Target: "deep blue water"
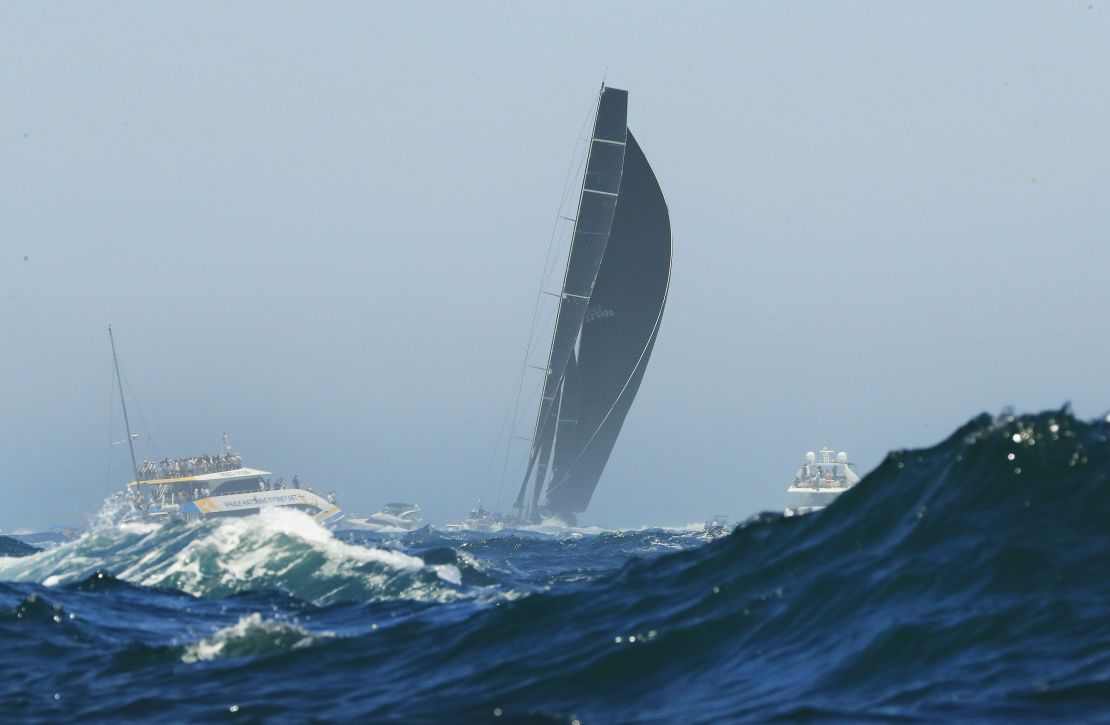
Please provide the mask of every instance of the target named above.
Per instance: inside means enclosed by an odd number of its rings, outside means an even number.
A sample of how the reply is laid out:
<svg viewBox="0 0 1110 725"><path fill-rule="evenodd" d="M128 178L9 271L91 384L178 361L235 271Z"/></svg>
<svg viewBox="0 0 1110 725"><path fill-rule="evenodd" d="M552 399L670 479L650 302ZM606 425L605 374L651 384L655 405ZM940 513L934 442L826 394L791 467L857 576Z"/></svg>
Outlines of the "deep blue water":
<svg viewBox="0 0 1110 725"><path fill-rule="evenodd" d="M1063 411L1032 416L975 419L932 450L893 452L876 470L824 512L796 519L766 514L713 541L699 532L657 530L566 534L559 536L454 534L424 529L389 545L338 539L299 515L285 513L213 523L102 529L33 557L0 559L0 718L22 721L94 720L245 721L339 720L429 722L704 722L726 720L1110 721L1110 423L1082 423Z"/></svg>

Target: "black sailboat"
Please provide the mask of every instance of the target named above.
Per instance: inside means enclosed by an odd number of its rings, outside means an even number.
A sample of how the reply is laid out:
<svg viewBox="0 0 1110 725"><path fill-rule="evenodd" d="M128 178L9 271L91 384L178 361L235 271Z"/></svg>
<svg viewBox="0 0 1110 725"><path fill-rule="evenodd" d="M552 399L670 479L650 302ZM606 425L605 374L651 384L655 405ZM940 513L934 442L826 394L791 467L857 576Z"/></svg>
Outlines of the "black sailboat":
<svg viewBox="0 0 1110 725"><path fill-rule="evenodd" d="M666 202L651 167L627 125L627 91L602 86L600 93L569 254L527 466L514 507L522 517L535 520L542 514L573 524L576 514L585 511L605 467L640 384L657 336L668 292L671 264L671 235Z"/></svg>

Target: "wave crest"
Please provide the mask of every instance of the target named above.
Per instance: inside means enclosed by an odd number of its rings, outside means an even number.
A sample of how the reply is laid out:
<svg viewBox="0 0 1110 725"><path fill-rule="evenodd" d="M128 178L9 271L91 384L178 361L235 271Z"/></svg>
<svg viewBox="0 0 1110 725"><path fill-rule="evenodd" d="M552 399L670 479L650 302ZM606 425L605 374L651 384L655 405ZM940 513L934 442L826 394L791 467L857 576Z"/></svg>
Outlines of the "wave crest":
<svg viewBox="0 0 1110 725"><path fill-rule="evenodd" d="M457 567L450 565L427 566L420 558L397 551L350 544L337 540L331 532L300 511L273 509L254 516L184 523L118 525L94 529L73 541L26 558L0 561L0 579L11 581L34 581L50 586L84 581L99 571L112 572L117 579L136 585L177 590L201 597L221 597L253 591L281 591L318 606L345 601L372 601L386 599L447 600L459 595L461 579Z"/></svg>
<svg viewBox="0 0 1110 725"><path fill-rule="evenodd" d="M309 646L317 639L335 637L331 632L310 633L297 625L275 620L264 620L258 612L243 617L234 625L219 630L212 635L185 647L180 659L187 663L210 661L218 658L256 656L298 649Z"/></svg>

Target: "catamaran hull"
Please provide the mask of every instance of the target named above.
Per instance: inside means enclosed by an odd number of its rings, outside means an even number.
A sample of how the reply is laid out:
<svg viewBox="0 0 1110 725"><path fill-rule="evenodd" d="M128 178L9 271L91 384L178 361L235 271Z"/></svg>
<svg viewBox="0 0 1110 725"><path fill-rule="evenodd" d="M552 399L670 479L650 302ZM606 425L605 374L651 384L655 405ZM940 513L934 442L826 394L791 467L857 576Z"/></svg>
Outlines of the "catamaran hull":
<svg viewBox="0 0 1110 725"><path fill-rule="evenodd" d="M321 524L329 526L338 523L343 517L341 509L316 493L301 489L282 489L214 496L199 499L181 504L178 508L178 513L208 518L226 516L245 516L255 514L265 509L282 508L291 508L304 511Z"/></svg>

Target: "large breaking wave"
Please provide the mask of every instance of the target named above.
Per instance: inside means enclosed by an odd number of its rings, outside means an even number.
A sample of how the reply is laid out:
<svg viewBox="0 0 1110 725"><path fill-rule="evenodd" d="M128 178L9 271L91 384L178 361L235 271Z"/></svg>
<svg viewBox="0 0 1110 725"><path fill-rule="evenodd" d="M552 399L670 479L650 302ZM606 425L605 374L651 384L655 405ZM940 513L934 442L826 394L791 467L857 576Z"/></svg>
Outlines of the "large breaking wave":
<svg viewBox="0 0 1110 725"><path fill-rule="evenodd" d="M461 574L453 564L426 566L420 558L393 550L345 544L303 512L275 508L257 516L170 524L128 524L100 527L74 540L29 558L0 560L0 580L39 582L49 587L86 579L92 572L105 569L121 580L146 587L178 590L195 596L218 597L253 591L282 591L310 603L324 605L340 601L371 601L384 598L447 599L457 593Z"/></svg>
<svg viewBox="0 0 1110 725"><path fill-rule="evenodd" d="M422 532L401 543L406 552L363 547L281 519L102 533L29 559L0 562L0 663L13 676L0 686L0 702L12 716L53 718L173 715L176 719L201 720L235 714L261 719L329 718L417 721L527 719L558 722L648 722L792 719L1093 720L1110 712L1110 426L1083 422L1060 410L1035 416L979 417L930 450L896 452L826 511L798 519L766 514L705 545L689 532L656 530L569 537L483 537Z"/></svg>

